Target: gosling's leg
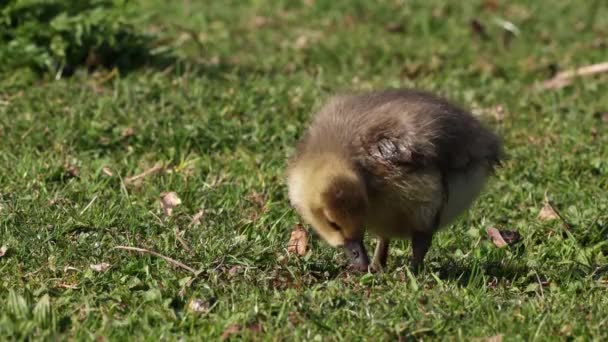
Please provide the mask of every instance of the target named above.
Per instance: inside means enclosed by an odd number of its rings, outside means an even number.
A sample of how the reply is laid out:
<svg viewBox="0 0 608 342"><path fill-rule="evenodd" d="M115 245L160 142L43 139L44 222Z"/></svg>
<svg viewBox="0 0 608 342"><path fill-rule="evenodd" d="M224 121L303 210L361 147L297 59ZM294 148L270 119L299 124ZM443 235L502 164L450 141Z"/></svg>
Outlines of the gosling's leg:
<svg viewBox="0 0 608 342"><path fill-rule="evenodd" d="M375 271L379 271L386 267L387 262L389 245L390 241L389 239L380 237L378 240L374 254L372 264L372 269Z"/></svg>
<svg viewBox="0 0 608 342"><path fill-rule="evenodd" d="M424 258L430 247L431 246L433 234L432 233L416 232L412 234L412 246L413 252L412 267L416 270L420 269L423 266Z"/></svg>

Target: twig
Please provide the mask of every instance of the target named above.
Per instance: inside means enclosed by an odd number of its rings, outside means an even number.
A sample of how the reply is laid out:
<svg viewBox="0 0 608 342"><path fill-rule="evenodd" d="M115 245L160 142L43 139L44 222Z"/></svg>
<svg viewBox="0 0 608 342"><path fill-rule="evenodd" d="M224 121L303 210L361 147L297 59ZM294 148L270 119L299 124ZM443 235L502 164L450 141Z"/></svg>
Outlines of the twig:
<svg viewBox="0 0 608 342"><path fill-rule="evenodd" d="M163 226L164 224L161 218L152 211L150 209L149 213L155 218L156 218L160 226Z"/></svg>
<svg viewBox="0 0 608 342"><path fill-rule="evenodd" d="M166 168L161 164L156 164L156 165L149 169L137 175L130 177L125 178L125 183L128 184L132 184L137 181L150 175L163 171Z"/></svg>
<svg viewBox="0 0 608 342"><path fill-rule="evenodd" d="M534 271L537 281L538 282L541 296L544 300L544 296L543 285L537 272L535 271Z"/></svg>
<svg viewBox="0 0 608 342"><path fill-rule="evenodd" d="M98 195L96 194L83 210L80 213L80 215L83 215L92 205L96 200L98 197Z"/></svg>
<svg viewBox="0 0 608 342"><path fill-rule="evenodd" d="M176 238L185 250L191 253L192 251L191 249L186 242L181 236L181 231L176 226L175 230L175 234Z"/></svg>
<svg viewBox="0 0 608 342"><path fill-rule="evenodd" d="M542 88L547 89L558 89L566 86L570 84L574 78L578 77L587 76L608 72L608 62L603 62L605 63L594 64L586 66L571 70L567 70L559 73L551 79L546 81L542 83Z"/></svg>
<svg viewBox="0 0 608 342"><path fill-rule="evenodd" d="M142 248L126 246L116 246L112 249L117 249L133 251L150 254L162 258L175 266L180 267L196 275L199 273L198 271L193 268L178 261L169 257L163 255L154 251Z"/></svg>

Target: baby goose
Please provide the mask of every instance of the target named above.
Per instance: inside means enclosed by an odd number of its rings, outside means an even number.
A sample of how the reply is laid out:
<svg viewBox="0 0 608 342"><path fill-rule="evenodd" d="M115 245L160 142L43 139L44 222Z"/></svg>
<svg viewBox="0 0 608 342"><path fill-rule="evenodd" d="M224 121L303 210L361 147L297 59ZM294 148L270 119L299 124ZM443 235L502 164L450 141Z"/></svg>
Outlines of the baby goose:
<svg viewBox="0 0 608 342"><path fill-rule="evenodd" d="M502 151L499 139L470 114L443 99L425 92L413 90L388 90L363 94L340 95L329 100L316 115L289 162L287 180L290 202L303 218L325 240L334 247L343 247L356 269L367 270L370 263L363 241L365 230L377 236L378 240L371 267L376 270L385 267L390 239L410 238L412 242L414 268L421 266L436 231L448 224L469 207L500 160Z"/></svg>

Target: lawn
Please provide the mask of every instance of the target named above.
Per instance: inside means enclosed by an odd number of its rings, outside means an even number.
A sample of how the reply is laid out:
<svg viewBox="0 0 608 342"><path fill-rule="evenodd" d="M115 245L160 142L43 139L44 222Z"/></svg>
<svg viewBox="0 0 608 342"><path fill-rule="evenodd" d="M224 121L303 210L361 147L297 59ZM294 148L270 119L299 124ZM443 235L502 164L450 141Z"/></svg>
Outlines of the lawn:
<svg viewBox="0 0 608 342"><path fill-rule="evenodd" d="M608 7L602 1L462 1L288 1L142 1L137 19L142 30L156 34L155 50L170 53L172 59L118 72L77 70L73 76L24 81L17 72L4 72L0 86L0 244L7 249L0 258L0 335L7 339L158 340L240 338L262 340L467 340L490 338L510 340L608 340L608 74L583 77L558 90L539 87L557 71L608 61ZM348 274L346 257L311 234L307 253L301 257L286 252L290 233L300 220L288 204L284 179L285 162L317 105L336 91L376 89L391 87L415 87L434 91L466 106L503 137L508 159L467 215L437 235L424 270L415 276L408 270L409 242L394 242L387 271L379 274ZM496 248L485 235L488 227L518 231L522 241L506 248ZM161 196L173 191L180 199L169 217L161 208ZM182 264L151 254L114 248L118 246L145 248ZM538 216L542 206L551 206L560 215Z"/></svg>

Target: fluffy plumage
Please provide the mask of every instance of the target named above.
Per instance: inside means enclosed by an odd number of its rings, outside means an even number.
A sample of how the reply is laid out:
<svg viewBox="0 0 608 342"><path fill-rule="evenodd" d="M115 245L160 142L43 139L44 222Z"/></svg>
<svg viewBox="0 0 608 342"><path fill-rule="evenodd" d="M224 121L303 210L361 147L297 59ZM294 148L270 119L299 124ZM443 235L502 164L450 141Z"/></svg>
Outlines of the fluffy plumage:
<svg viewBox="0 0 608 342"><path fill-rule="evenodd" d="M413 240L414 264L421 264L435 231L448 224L469 207L500 160L502 154L499 139L472 115L444 99L425 92L410 90L388 90L377 92L341 95L331 98L315 115L307 131L297 146L295 155L290 160L287 175L290 201L304 219L332 246L344 246L358 268L365 269L369 264L362 239L366 229L380 238L373 261L376 268L383 267L386 262L389 240L395 238L409 238Z"/></svg>

